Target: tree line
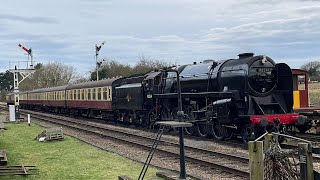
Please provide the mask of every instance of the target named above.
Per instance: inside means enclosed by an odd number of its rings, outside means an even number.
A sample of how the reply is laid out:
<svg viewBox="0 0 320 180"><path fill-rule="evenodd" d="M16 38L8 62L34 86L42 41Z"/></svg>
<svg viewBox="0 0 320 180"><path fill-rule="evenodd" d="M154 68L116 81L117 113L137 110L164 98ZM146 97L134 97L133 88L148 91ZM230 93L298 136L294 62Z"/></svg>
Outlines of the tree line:
<svg viewBox="0 0 320 180"><path fill-rule="evenodd" d="M96 80L96 71L94 70L90 72L90 77L80 76L76 71L75 67L58 62L51 62L46 64L39 63L34 66L35 70L31 75L19 84L19 90L22 91L32 90L34 89L51 87L60 86ZM101 65L99 69L99 79L105 79L120 76L129 76L135 74L139 74L146 73L159 68L165 67L170 65L170 63L164 61L148 58L141 56L138 61L136 65L132 66L128 64L124 64L119 62L115 60L110 60L104 61ZM13 74L8 70L5 72L0 72L0 101L5 101L5 95L9 92L13 91L13 80L14 82ZM19 80L23 79L20 75Z"/></svg>
<svg viewBox="0 0 320 180"><path fill-rule="evenodd" d="M320 61L313 61L309 62L301 66L301 69L303 69L307 71L309 75L310 80L312 81L316 81L320 82Z"/></svg>
<svg viewBox="0 0 320 180"><path fill-rule="evenodd" d="M164 67L169 67L167 66L173 65L168 62L156 59L148 58L144 56L140 56L142 57L139 57L139 61L133 66L128 65L130 64L123 64L115 60L108 60L103 63L100 67L98 71L99 75L99 79L103 79L121 76L123 77L132 75L137 74L143 74L151 71L155 69L160 69ZM91 72L90 80L96 80L96 70L95 70Z"/></svg>

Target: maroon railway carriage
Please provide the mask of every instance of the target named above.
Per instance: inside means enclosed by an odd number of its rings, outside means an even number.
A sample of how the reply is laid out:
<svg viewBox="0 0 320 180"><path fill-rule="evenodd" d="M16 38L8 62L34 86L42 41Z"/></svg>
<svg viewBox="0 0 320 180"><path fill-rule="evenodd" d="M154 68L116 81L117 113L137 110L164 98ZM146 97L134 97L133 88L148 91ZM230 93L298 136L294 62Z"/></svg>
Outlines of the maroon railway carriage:
<svg viewBox="0 0 320 180"><path fill-rule="evenodd" d="M66 105L65 98L65 89L68 87L66 86L60 86L56 87L48 88L43 89L42 93L43 101L43 108L48 111L57 112L65 112Z"/></svg>
<svg viewBox="0 0 320 180"><path fill-rule="evenodd" d="M113 78L111 79L106 79L104 80L87 82L78 84L70 85L66 88L66 105L68 113L73 114L80 114L91 117L102 116L108 116L112 110L112 84L117 78Z"/></svg>
<svg viewBox="0 0 320 180"><path fill-rule="evenodd" d="M33 109L50 111L55 112L60 112L64 110L65 108L65 90L67 86L57 86L59 87L45 88L39 89L31 91L29 91L21 93L20 103L22 107L26 106Z"/></svg>
<svg viewBox="0 0 320 180"><path fill-rule="evenodd" d="M23 108L30 108L40 110L42 106L43 102L42 95L42 90L44 89L36 89L36 90L21 92L20 93L20 106Z"/></svg>

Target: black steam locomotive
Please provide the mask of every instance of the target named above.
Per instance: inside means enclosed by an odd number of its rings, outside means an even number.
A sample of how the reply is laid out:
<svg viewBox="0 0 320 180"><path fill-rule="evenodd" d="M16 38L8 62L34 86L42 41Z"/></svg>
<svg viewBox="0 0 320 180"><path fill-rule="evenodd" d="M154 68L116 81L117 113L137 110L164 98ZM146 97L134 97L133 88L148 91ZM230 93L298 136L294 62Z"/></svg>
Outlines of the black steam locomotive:
<svg viewBox="0 0 320 180"><path fill-rule="evenodd" d="M172 67L179 72L181 87L184 116L184 120L193 123L193 127L185 129L186 133L191 134L196 134L203 137L212 134L215 138L220 140L229 138L235 133L240 134L243 140L247 141L255 138L260 134L266 131L285 131L287 127L302 124L306 121L304 116L300 116L292 111L293 103L292 91L293 91L291 68L287 64L281 63L277 64L270 58L266 56L256 56L252 53L239 54L239 59L231 59L220 61L207 60L201 63L176 67ZM145 125L152 125L156 121L177 119L178 106L177 81L176 73L165 69L163 70L116 80L113 84L114 89L113 93L113 109L118 120L123 121L127 121Z"/></svg>
<svg viewBox="0 0 320 180"><path fill-rule="evenodd" d="M184 129L186 133L203 137L211 135L220 140L230 138L235 134L240 135L244 141L254 139L260 134L266 131L284 131L291 126L303 126L306 120L305 116L300 116L292 111L293 103L293 94L292 72L288 65L283 63L276 64L272 59L266 56L256 56L252 53L239 54L239 59L231 59L220 61L207 60L201 63L168 68L144 74L135 75L128 77L116 78L57 87L39 89L21 93L20 104L22 108L38 109L48 111L92 117L111 117L115 120L147 127L152 127L158 120L177 120L178 109L177 74L179 74L183 109L183 120L193 123L193 127Z"/></svg>

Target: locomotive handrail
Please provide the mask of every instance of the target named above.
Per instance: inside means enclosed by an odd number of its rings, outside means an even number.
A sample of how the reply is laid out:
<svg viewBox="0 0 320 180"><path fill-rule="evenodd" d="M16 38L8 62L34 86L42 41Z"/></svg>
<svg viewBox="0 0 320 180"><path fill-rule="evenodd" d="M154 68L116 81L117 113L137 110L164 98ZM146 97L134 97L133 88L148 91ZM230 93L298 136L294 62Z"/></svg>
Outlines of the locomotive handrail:
<svg viewBox="0 0 320 180"><path fill-rule="evenodd" d="M230 92L208 92L192 93L181 93L181 96L183 96L194 97L192 96L198 97L202 95L202 96L217 97L234 97L237 92L232 92L228 91ZM178 97L178 93L168 93L164 94L154 94L155 97L172 97L176 98L177 95Z"/></svg>

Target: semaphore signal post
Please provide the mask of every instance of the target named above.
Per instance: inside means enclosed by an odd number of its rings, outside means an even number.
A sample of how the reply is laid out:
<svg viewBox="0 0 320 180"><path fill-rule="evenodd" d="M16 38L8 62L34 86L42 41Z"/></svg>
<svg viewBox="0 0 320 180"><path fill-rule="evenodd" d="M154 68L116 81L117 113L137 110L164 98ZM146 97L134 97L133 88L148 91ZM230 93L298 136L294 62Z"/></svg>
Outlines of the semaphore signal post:
<svg viewBox="0 0 320 180"><path fill-rule="evenodd" d="M28 56L28 58L27 65L30 58L30 65L28 66L24 69L20 69L16 66L14 67L16 68L8 70L14 74L14 102L16 114L16 118L19 118L19 113L16 112L19 112L19 100L20 102L19 95L19 84L30 75L35 71L33 64L33 60L32 49L30 48L28 49L23 46L21 44L17 45L23 49L23 50L27 52ZM20 81L19 78L19 74L20 74L22 78Z"/></svg>

